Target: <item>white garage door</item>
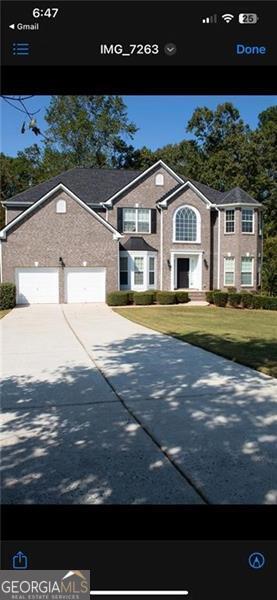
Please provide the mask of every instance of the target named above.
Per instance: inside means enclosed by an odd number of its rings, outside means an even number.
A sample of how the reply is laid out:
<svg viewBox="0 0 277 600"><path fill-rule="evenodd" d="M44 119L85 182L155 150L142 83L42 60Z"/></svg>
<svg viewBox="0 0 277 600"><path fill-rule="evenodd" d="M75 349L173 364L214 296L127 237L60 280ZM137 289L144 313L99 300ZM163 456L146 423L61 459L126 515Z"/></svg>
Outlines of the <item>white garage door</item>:
<svg viewBox="0 0 277 600"><path fill-rule="evenodd" d="M66 302L71 303L105 302L105 285L106 273L104 268L65 268L65 292Z"/></svg>
<svg viewBox="0 0 277 600"><path fill-rule="evenodd" d="M20 304L45 303L59 303L59 280L58 269L52 268L17 268L16 273L17 303Z"/></svg>

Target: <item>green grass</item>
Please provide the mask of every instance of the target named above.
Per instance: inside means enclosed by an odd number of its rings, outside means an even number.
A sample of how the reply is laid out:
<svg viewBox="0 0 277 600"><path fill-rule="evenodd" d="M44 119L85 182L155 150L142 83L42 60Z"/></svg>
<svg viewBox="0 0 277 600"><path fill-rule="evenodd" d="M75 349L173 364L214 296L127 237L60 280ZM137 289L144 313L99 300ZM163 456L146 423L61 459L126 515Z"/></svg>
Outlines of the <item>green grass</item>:
<svg viewBox="0 0 277 600"><path fill-rule="evenodd" d="M206 307L162 307L125 308L113 309L118 313L132 321L190 343L237 362L251 367L266 374L277 377L277 311L245 310L208 306Z"/></svg>
<svg viewBox="0 0 277 600"><path fill-rule="evenodd" d="M10 312L10 309L6 309L8 310L0 310L0 319L4 317L4 316Z"/></svg>

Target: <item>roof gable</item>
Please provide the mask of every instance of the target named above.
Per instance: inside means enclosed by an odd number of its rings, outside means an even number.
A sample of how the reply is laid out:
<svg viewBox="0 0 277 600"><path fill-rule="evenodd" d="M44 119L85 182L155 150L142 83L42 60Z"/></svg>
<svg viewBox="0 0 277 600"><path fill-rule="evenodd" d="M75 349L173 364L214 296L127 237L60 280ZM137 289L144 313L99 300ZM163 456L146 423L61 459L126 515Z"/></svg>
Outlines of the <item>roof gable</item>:
<svg viewBox="0 0 277 600"><path fill-rule="evenodd" d="M42 197L37 200L37 201L27 208L5 226L0 232L0 239L6 239L6 235L9 230L13 228L13 226L21 222L25 217L33 212L36 208L42 204L53 195L58 191L62 191L66 193L97 220L105 226L113 234L115 239L120 239L122 236L115 228L78 197L72 191L62 184L59 184Z"/></svg>
<svg viewBox="0 0 277 600"><path fill-rule="evenodd" d="M104 204L108 207L112 207L112 206L116 199L139 182L143 178L149 175L153 172L160 167L164 168L179 184L183 183L183 179L169 167L161 160L159 160L146 170L142 171L139 175L123 188L121 189L107 200Z"/></svg>
<svg viewBox="0 0 277 600"><path fill-rule="evenodd" d="M207 196L202 192L189 180L185 181L185 182L172 192L169 192L169 193L162 201L158 203L159 206L163 208L167 208L168 204L174 201L175 197L179 195L183 190L184 192L186 188L189 188L193 190L206 204L208 208L215 205L207 198Z"/></svg>

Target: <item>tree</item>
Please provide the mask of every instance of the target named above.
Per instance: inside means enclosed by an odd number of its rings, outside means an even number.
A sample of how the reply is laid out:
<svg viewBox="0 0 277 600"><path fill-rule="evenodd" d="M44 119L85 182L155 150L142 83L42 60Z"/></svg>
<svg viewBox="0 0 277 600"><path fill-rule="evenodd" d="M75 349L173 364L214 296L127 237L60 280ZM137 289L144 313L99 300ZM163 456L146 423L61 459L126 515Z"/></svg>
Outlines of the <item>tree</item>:
<svg viewBox="0 0 277 600"><path fill-rule="evenodd" d="M101 167L122 165L123 155L131 152L123 137L132 138L137 130L135 124L129 121L125 104L120 96L52 96L45 118L49 126L46 132L47 140L46 147L53 152L58 152L69 157L75 166L94 166Z"/></svg>
<svg viewBox="0 0 277 600"><path fill-rule="evenodd" d="M270 237L276 235L277 229L277 179L276 175L277 155L277 107L273 106L260 113L258 126L252 135L253 146L252 150L257 162L259 166L258 172L255 183L258 190L258 199L265 205L265 227L264 231L265 235Z"/></svg>
<svg viewBox="0 0 277 600"><path fill-rule="evenodd" d="M1 199L4 200L14 195L35 184L36 180L34 175L35 167L30 160L26 153L27 149L24 153L18 153L17 157L10 157L3 154L0 155L1 161Z"/></svg>
<svg viewBox="0 0 277 600"><path fill-rule="evenodd" d="M197 108L194 112L187 125L187 131L193 133L203 154L208 156L214 152L232 145L232 140L234 136L243 135L250 129L244 123L240 116L238 109L231 103L227 102L217 106L214 112L206 107Z"/></svg>
<svg viewBox="0 0 277 600"><path fill-rule="evenodd" d="M262 290L270 295L277 295L277 236L273 237L267 237L264 241L264 254L262 274Z"/></svg>

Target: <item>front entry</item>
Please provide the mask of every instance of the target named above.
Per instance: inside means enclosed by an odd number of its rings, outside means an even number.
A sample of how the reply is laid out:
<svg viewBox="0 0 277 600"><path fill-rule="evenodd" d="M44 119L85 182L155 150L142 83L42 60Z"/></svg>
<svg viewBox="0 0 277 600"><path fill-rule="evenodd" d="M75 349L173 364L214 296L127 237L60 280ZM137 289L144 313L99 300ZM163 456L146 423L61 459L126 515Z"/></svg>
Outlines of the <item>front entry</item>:
<svg viewBox="0 0 277 600"><path fill-rule="evenodd" d="M188 258L178 258L177 261L177 288L180 289L188 289L189 287L189 277L190 263L190 259Z"/></svg>

